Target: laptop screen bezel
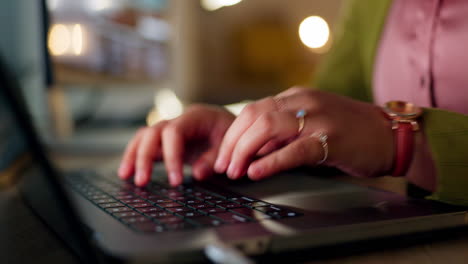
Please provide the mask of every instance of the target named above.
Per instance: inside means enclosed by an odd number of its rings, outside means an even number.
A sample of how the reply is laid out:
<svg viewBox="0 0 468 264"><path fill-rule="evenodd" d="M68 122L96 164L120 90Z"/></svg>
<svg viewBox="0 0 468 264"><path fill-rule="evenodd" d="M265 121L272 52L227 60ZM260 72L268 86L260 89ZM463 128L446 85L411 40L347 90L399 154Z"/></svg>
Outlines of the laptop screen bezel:
<svg viewBox="0 0 468 264"><path fill-rule="evenodd" d="M98 259L96 251L91 245L90 241L83 227L78 220L78 215L74 209L71 201L61 183L58 171L52 165L47 156L44 148L33 125L31 116L28 112L21 92L20 85L4 63L0 53L0 96L4 97L7 105L6 106L11 113L16 124L23 134L25 142L28 147L27 152L31 157L32 161L30 165L36 169L36 173L24 173L18 185L21 196L29 207L46 223L48 227L76 253L79 259L85 263L97 263Z"/></svg>

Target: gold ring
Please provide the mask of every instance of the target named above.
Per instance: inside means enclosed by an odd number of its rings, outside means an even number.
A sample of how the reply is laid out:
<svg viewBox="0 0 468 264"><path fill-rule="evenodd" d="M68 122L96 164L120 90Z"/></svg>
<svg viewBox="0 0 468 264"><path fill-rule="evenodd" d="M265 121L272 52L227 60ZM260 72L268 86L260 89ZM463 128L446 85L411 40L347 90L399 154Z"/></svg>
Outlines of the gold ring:
<svg viewBox="0 0 468 264"><path fill-rule="evenodd" d="M305 117L307 114L307 112L303 109L302 109L296 112L296 118L298 119L299 125L297 133L299 135L302 131L305 125Z"/></svg>

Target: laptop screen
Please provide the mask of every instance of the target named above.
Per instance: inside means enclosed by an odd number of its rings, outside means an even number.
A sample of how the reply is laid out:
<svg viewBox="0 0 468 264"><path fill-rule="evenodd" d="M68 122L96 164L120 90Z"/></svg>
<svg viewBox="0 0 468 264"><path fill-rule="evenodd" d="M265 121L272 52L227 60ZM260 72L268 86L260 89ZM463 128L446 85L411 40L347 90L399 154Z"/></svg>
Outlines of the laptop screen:
<svg viewBox="0 0 468 264"><path fill-rule="evenodd" d="M84 263L95 263L95 256L87 238L78 220L77 215L69 198L62 186L59 175L51 165L35 131L31 121L31 116L27 111L21 95L21 91L18 84L0 58L0 177L8 177L10 173L21 177L18 186L22 196L28 205L48 224L50 228L74 250ZM20 160L23 160L21 169L5 173Z"/></svg>
<svg viewBox="0 0 468 264"><path fill-rule="evenodd" d="M5 93L0 93L0 161L0 173L5 172L9 168L25 154L27 147L24 136L15 120L12 110L9 106L9 102L5 97Z"/></svg>

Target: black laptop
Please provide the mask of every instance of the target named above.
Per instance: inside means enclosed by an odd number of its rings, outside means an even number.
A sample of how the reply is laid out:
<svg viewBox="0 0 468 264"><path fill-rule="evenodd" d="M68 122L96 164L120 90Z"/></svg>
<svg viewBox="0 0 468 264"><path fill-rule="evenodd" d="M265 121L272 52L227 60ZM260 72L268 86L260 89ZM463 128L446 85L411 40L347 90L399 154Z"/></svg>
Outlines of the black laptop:
<svg viewBox="0 0 468 264"><path fill-rule="evenodd" d="M311 171L284 172L268 180L256 183L245 181L237 183L225 181L221 175L216 181L200 183L188 181L181 186L172 188L167 184L165 170L156 164L152 181L146 188L135 187L132 182L121 181L113 172L99 173L91 168L68 172L57 171L52 165L33 127L28 113L23 103L19 88L2 64L0 68L0 128L1 140L0 153L2 160L29 159L28 165L22 176L21 191L28 204L48 225L53 231L63 239L84 263L111 262L185 262L202 260L207 246L219 244L234 248L247 255L288 252L380 238L385 238L462 226L466 225L466 211L462 208L456 208L429 201L413 199L386 192L353 185L328 179Z"/></svg>

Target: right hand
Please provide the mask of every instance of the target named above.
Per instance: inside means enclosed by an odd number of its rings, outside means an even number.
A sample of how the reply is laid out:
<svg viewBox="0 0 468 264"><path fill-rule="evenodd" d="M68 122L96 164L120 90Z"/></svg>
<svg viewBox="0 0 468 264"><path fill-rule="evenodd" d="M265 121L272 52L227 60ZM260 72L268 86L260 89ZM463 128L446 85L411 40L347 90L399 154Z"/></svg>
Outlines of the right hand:
<svg viewBox="0 0 468 264"><path fill-rule="evenodd" d="M203 105L193 105L186 112L179 117L174 119L160 122L150 127L141 128L134 137L128 144L124 153L118 173L121 179L128 180L134 175L134 181L137 186L145 186L151 179L153 163L163 159L167 170L170 184L176 186L182 183L183 179L183 165L186 161L192 164L193 175L195 179L202 180L210 176L214 173L213 168L223 136L235 118L235 116L223 108L219 107Z"/></svg>

